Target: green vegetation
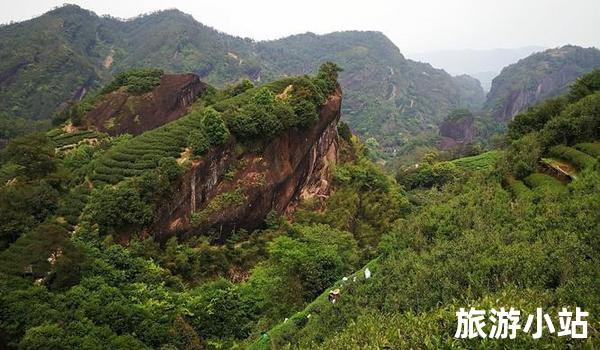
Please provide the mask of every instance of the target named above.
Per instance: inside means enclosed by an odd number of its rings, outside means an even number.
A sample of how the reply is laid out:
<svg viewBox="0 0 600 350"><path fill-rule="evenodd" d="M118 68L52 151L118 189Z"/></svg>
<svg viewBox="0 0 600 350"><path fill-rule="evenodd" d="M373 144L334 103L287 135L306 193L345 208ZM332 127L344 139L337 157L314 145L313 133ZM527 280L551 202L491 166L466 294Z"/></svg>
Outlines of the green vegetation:
<svg viewBox="0 0 600 350"><path fill-rule="evenodd" d="M340 127L338 160L331 166L331 194L303 199L291 214L277 216L286 208L274 208L259 229L204 230L211 217L249 203L243 181L235 182L239 163L246 154L259 154L274 136L287 132L301 135L319 119L318 110L337 88L338 65L325 63L315 76L288 78L256 87L246 81L221 91L213 89L195 103L185 117L137 136L125 135L113 138L91 131L62 128L14 139L0 155L0 347L31 349L91 349L358 348L594 348L599 342L600 280L600 169L595 151L600 137L600 93L594 77L581 77L569 94L515 117L503 149L452 160L430 152L421 157L419 165L398 173L395 180L372 162L370 149L378 140L361 143L343 123ZM545 333L541 340L520 332L516 340L454 339L457 308L471 306L483 308L516 307L524 317L540 307L554 316L563 307L580 307L588 312L589 339L581 340ZM221 152L233 157L222 179L200 178L219 192L191 217L196 226L178 236L163 237L153 225L173 211L187 206L171 207L182 182L190 180L184 171ZM347 51L342 68L380 57L397 57L398 53L374 51L386 38L372 33L341 33L328 38L343 41L333 49ZM194 47L208 37L196 37L198 25L188 19L189 41L144 47L144 63L177 49L178 64L209 63L214 57L196 57ZM136 19L127 26L132 44L156 33L135 30L141 23L151 28L160 23L160 42L165 42L182 15L171 11ZM291 38L291 43L253 44L261 55L286 56L281 67L296 65L293 47L318 53L314 34ZM540 161L549 156L578 165L577 178L557 180ZM206 66L210 74L234 75L245 67L232 51L232 65ZM438 118L411 112L415 118L390 122L418 128ZM431 83L445 84L443 74L417 63L418 70L401 72L407 75L432 72ZM391 97L388 105L409 107L407 97L418 105L425 101L409 94ZM373 77L398 74L387 69L411 68L390 60L381 71L374 69ZM122 85L148 86L144 75ZM232 40L225 53L243 46L244 40ZM186 219L178 214L167 217L169 226ZM329 290L341 290L335 304L328 300ZM353 34L365 39L365 47L354 46ZM105 40L113 28L103 28L97 35ZM114 38L116 56L125 54L118 51L120 38ZM119 26L121 22L109 19L101 23ZM368 123L380 123L376 112ZM66 22L64 31L75 30Z"/></svg>
<svg viewBox="0 0 600 350"><path fill-rule="evenodd" d="M0 27L0 46L7 49L1 51L0 72L6 85L0 91L0 114L5 114L9 116L37 120L50 118L61 104L77 97L84 89L89 90L98 87L97 82L104 79L107 72L100 67L109 50L106 42L97 42L98 29L102 20L94 14L73 6L67 6L50 12L37 20Z"/></svg>
<svg viewBox="0 0 600 350"><path fill-rule="evenodd" d="M429 153L424 157L423 161L400 171L397 175L397 181L403 185L406 189L429 188L436 186L440 186L453 181L460 177L464 176L466 172L489 170L493 168L502 154L498 151L489 151L473 156L460 158L450 161L435 161L437 154L433 153Z"/></svg>
<svg viewBox="0 0 600 350"><path fill-rule="evenodd" d="M284 77L317 73L318 67L329 60L345 70L340 73L340 82L344 90L343 113L355 133L367 138L375 138L382 149L381 157L389 157L417 138L437 134L437 125L447 113L456 108L480 109L484 99L483 92L477 80L464 76L454 77L427 64L406 59L389 39L379 32L338 32L325 35L303 34L276 40L258 42L228 35L196 22L192 17L176 10L167 10L137 17L129 21L99 16L73 5L65 5L31 21L0 27L0 46L14 49L4 50L0 62L0 76L6 77L7 86L0 91L0 114L30 119L50 118L64 102L77 101L83 93L94 95L100 85L109 83L104 93L126 85L133 94L150 90L157 82L159 71L146 68L157 67L167 72L180 73L195 72L205 82L221 87L228 86L226 93L233 97L251 88L253 84L262 85ZM309 125L314 117L313 106L305 100L294 109L299 125ZM73 110L72 119L76 126L83 115ZM64 121L68 110L57 119ZM125 73L134 68L138 73Z"/></svg>
<svg viewBox="0 0 600 350"><path fill-rule="evenodd" d="M574 149L575 148L589 155L598 159L600 159L600 142L595 142L597 143L583 143L574 145Z"/></svg>
<svg viewBox="0 0 600 350"><path fill-rule="evenodd" d="M522 310L522 315L532 313L540 306L554 314L565 305L582 305L591 310L598 309L600 297L595 286L598 275L597 267L599 262L597 233L600 226L596 213L600 210L600 167L588 165L567 185L551 176L537 172L541 157L550 152L574 159L582 154L561 143L565 141L586 143L597 142L598 136L590 131L600 118L598 113L579 113L584 105L592 111L596 103L592 98L597 92L591 91L589 96L565 104L564 108L549 116L534 115L538 108L528 111L530 123L520 116L514 121L523 132L509 136L509 146L505 151L481 155L479 161L485 165L430 190L419 189L410 193L411 200L416 206L408 217L399 220L391 234L383 236L378 247L379 257L368 264L373 276L368 280L337 281L330 288L341 288L341 297L338 303L326 302L326 292L300 312L274 327L264 336L255 338L252 348L280 348L411 347L439 348L462 347L491 347L556 348L592 346L599 341L597 332L582 342L545 334L541 341L522 333L508 343L496 340L458 340L453 337L456 327L456 312L459 307L478 304L482 309L510 305ZM437 162L435 154L424 157L424 173L398 174L400 181L403 177L433 179L433 167L445 164L470 164L473 159ZM556 137L557 124L565 127L560 136ZM589 324L599 324L597 317L590 317ZM497 167L490 167L491 159L497 159Z"/></svg>
<svg viewBox="0 0 600 350"><path fill-rule="evenodd" d="M241 229L213 240L210 232L200 232L186 242L173 238L162 244L152 239L139 239L150 230L164 204L172 199L174 186L180 181L184 168L210 150L217 150L239 139L253 145L264 144L285 128L306 129L315 123L326 95L337 89L337 66L328 63L316 77L291 78L259 88L247 86L232 95L226 91L213 91L194 105L190 113L176 121L134 137L130 135L110 137L91 130L80 130L67 126L16 139L1 153L1 204L4 215L0 221L0 308L1 345L35 348L51 345L57 348L97 347L102 348L198 348L200 343L214 347L229 347L288 314L300 309L324 288L343 274L357 267L358 260L372 257L379 235L377 228L399 216L397 199L402 197L400 190L360 154L361 163L345 170L341 187L363 191L371 189L351 219L363 220L361 226L349 228L350 217L338 228L309 220L292 225L275 215L268 217L268 228L251 233ZM282 128L255 133L251 140L229 132L235 116L243 112L250 121L259 120L278 103L290 113L274 114ZM244 203L247 198L240 184L234 190L222 193L194 215L194 221ZM375 206L388 202L388 214L380 214ZM331 221L336 215L324 209L322 221ZM127 248L115 243L128 241ZM243 149L247 145L239 143L234 147ZM352 146L347 142L344 147L351 152Z"/></svg>
<svg viewBox="0 0 600 350"><path fill-rule="evenodd" d="M200 129L191 130L187 138L187 145L191 148L194 155L197 156L201 156L212 147L225 144L229 138L230 133L220 113L216 111L213 108L209 107L200 112L192 112L198 116L188 116L188 118L195 118L201 121Z"/></svg>
<svg viewBox="0 0 600 350"><path fill-rule="evenodd" d="M527 200L531 199L532 192L529 187L526 186L522 181L513 179L508 179L508 184L509 188L515 197L519 199L523 199Z"/></svg>
<svg viewBox="0 0 600 350"><path fill-rule="evenodd" d="M106 135L92 130L78 130L71 133L62 133L55 135L52 133L48 134L54 142L58 148L71 148L83 142L95 140L96 142L100 139L106 137Z"/></svg>
<svg viewBox="0 0 600 350"><path fill-rule="evenodd" d="M0 139L8 140L31 133L45 130L50 128L51 124L49 120L45 120L33 121L27 118L13 117L0 113Z"/></svg>
<svg viewBox="0 0 600 350"><path fill-rule="evenodd" d="M459 158L450 162L455 165L459 168L469 171L483 170L487 170L493 168L497 161L501 156L501 152L494 150L492 151L485 152L478 155L467 157Z"/></svg>
<svg viewBox="0 0 600 350"><path fill-rule="evenodd" d="M450 162L439 162L432 164L428 163L418 164L403 171L402 173L398 174L398 181L408 189L423 188L429 188L435 186L441 186L456 179L460 173L459 168L454 164Z"/></svg>
<svg viewBox="0 0 600 350"><path fill-rule="evenodd" d="M495 78L483 109L490 113L499 121L509 121L513 116L510 111L520 108L519 112L546 99L555 97L569 91L565 98L570 102L581 99L591 91L597 91L598 81L598 71L594 72L597 76L589 75L576 81L578 77L586 73L592 72L600 65L600 51L595 48L585 48L569 45L552 49L533 54L504 68L499 76ZM547 111L546 116L556 113L550 109L560 108L564 102L554 101L535 108ZM523 105L517 105L516 101L526 101ZM519 128L518 124L512 123L514 127ZM573 87L569 88L570 83L574 83ZM555 79L558 75L562 79ZM532 128L537 125L531 124Z"/></svg>
<svg viewBox="0 0 600 350"><path fill-rule="evenodd" d="M424 134L437 134L437 125L451 110L459 108L479 109L483 102L482 90L478 83L463 77L454 78L442 70L434 69L430 65L405 59L392 42L381 33L349 31L333 33L321 36L312 34L297 35L270 42L259 43L260 58L274 71L290 74L306 73L324 61L332 61L344 70L340 74L340 84L344 92L343 114L353 131L365 139L374 138L385 152L381 155L387 157Z"/></svg>
<svg viewBox="0 0 600 350"><path fill-rule="evenodd" d="M148 227L160 203L170 196L173 181L181 175L180 169L173 158L163 157L155 168L144 170L140 175L128 177L113 186L100 186L89 192L85 183L60 195L55 212L47 215L46 222L23 235L0 254L2 281L0 285L0 323L9 345L33 348L52 343L58 348L73 348L96 344L101 348L130 347L134 348L197 347L201 344L210 348L231 347L301 309L333 283L376 255L379 240L408 210L408 202L397 184L367 160L361 145L341 140L344 154L352 157L337 168L335 178L336 193L326 199L317 199L303 204L293 225L276 216L268 219L269 228L250 233L240 229L224 242L212 244L204 232L186 242L173 238L161 247L151 239L138 240L133 233L127 248L113 243L124 232L141 232ZM87 165L115 156L113 149L124 149L137 139L152 140L152 131L136 137L111 140L102 145L82 145L71 152L90 147L94 149ZM244 201L244 194L239 187L210 202L208 209L217 211ZM171 131L179 129L176 122L163 127ZM32 275L23 274L24 268L30 265ZM201 118L204 113L191 113L194 118ZM234 284L225 278L240 278ZM47 256L55 256L56 261L47 260ZM315 205L323 209L315 212Z"/></svg>
<svg viewBox="0 0 600 350"><path fill-rule="evenodd" d="M102 94L106 94L124 87L126 91L132 94L137 95L150 91L160 84L160 79L164 73L161 69L146 68L144 69L134 69L116 74L112 82L103 88L100 93Z"/></svg>
<svg viewBox="0 0 600 350"><path fill-rule="evenodd" d="M328 83L320 77L300 77L287 79L269 84L265 87L249 89L233 97L226 94L217 93L199 101L192 112L174 122L150 131L112 147L92 164L93 171L90 178L95 182L101 184L107 183L115 184L126 178L141 175L144 171L155 168L160 160L166 157L179 158L188 146L195 156L201 156L212 147L222 145L229 139L230 131L243 140L247 139L265 141L285 129L293 127L304 128L308 127L305 114L295 115L294 108L311 104L311 124L318 117L316 107L322 104L324 90L316 85ZM276 98L274 93L283 94L288 86L293 86L287 97Z"/></svg>
<svg viewBox="0 0 600 350"><path fill-rule="evenodd" d="M206 224L211 215L217 214L223 211L228 210L237 205L243 204L246 198L241 187L237 187L235 190L223 193L211 200L207 207L199 211L192 213L191 220L193 226L198 226Z"/></svg>
<svg viewBox="0 0 600 350"><path fill-rule="evenodd" d="M577 167L577 168L582 169L593 166L598 163L597 159L585 153L573 148L567 146L561 145L552 147L549 151L549 154L555 157L569 161Z"/></svg>
<svg viewBox="0 0 600 350"><path fill-rule="evenodd" d="M94 160L92 165L93 171L90 178L95 182L115 184L126 178L140 175L145 171L155 168L162 158L178 158L190 141L190 135L197 130L203 130L203 113L191 113L190 114L162 127L147 132L118 144L111 148L99 158Z"/></svg>
<svg viewBox="0 0 600 350"><path fill-rule="evenodd" d="M385 238L380 245L381 257L370 269L374 272L370 280L344 283L340 301L334 305L323 300L275 327L268 334L270 339L264 347L280 348L291 343L292 348L331 347L344 341L354 345L381 344L395 348L406 344L446 348L458 344L464 347L502 346L499 341L457 340L451 336L456 329L455 311L467 305L480 305L489 308L510 305L530 313L540 306L547 310L557 310L564 305L583 305L590 310L598 308L598 295L593 283L599 257L595 251L598 221L589 216L598 210L598 172L589 172L570 187L571 191L559 194L540 191L535 201L529 199L511 208L510 196L493 177L480 176L445 187L442 192L432 192L418 211L402 222L391 236ZM520 344L528 348L539 347L564 348L572 340L545 334L543 340L535 342L530 335L523 334L509 345ZM375 313L380 321L401 322L375 326L372 319ZM588 344L598 342L597 335L593 335ZM597 324L595 317L591 324Z"/></svg>
<svg viewBox="0 0 600 350"><path fill-rule="evenodd" d="M290 78L268 84L259 88L249 88L233 97L216 103L213 107L223 113L228 124L235 135L243 140L270 139L285 129L294 128L307 128L314 124L318 118L317 108L323 104L325 97L330 95L337 87L337 75L339 68L331 62L326 62L320 69L316 77L312 78L308 77Z"/></svg>
<svg viewBox="0 0 600 350"><path fill-rule="evenodd" d="M553 177L549 175L541 173L533 173L525 178L523 181L532 189L543 188L551 190L561 190L565 188L562 183Z"/></svg>
<svg viewBox="0 0 600 350"><path fill-rule="evenodd" d="M5 248L26 232L42 222L56 210L60 194L64 189L65 176L61 165L56 158L53 145L49 139L42 133L36 133L12 141L0 155L1 162L0 171L0 209L3 213L0 217L0 249Z"/></svg>

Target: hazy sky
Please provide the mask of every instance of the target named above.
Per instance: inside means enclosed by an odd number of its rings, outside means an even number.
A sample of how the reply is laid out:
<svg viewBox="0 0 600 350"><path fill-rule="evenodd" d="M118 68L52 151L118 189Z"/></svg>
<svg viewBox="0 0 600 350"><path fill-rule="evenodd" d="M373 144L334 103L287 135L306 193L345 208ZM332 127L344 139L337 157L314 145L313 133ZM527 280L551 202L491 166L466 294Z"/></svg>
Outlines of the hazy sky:
<svg viewBox="0 0 600 350"><path fill-rule="evenodd" d="M456 48L510 48L534 45L553 47L569 43L584 46L600 46L600 0L398 0L394 1L372 0L357 1L353 0L236 0L173 0L169 1L149 0L130 1L126 0L75 0L71 2L100 14L109 14L116 17L127 18L161 9L176 8L192 15L196 20L227 33L255 39L274 39L292 34L308 32L323 33L340 30L382 30L404 53ZM61 5L66 0L22 0L16 1L0 0L0 22L20 21L40 15L55 6Z"/></svg>

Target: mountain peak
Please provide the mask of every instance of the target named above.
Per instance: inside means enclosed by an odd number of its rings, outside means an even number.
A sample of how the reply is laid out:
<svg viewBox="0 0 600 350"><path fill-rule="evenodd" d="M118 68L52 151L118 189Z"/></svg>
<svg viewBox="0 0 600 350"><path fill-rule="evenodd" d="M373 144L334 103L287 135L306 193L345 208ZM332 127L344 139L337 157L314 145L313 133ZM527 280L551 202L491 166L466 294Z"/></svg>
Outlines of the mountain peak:
<svg viewBox="0 0 600 350"><path fill-rule="evenodd" d="M44 15L60 16L59 17L75 15L86 16L93 16L97 17L97 15L92 11L83 8L78 5L74 4L65 4L55 8L48 12Z"/></svg>

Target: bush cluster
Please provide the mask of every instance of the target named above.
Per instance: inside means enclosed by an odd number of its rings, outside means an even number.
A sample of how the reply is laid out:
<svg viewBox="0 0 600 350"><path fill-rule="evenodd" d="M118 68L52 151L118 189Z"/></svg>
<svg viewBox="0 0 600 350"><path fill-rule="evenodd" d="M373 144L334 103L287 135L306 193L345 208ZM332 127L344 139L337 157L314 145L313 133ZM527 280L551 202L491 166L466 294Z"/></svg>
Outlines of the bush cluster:
<svg viewBox="0 0 600 350"><path fill-rule="evenodd" d="M164 73L162 69L148 68L143 68L141 69L134 69L116 74L112 82L110 83L101 90L101 94L106 94L116 90L124 86L130 94L138 95L150 91L160 84L160 79Z"/></svg>

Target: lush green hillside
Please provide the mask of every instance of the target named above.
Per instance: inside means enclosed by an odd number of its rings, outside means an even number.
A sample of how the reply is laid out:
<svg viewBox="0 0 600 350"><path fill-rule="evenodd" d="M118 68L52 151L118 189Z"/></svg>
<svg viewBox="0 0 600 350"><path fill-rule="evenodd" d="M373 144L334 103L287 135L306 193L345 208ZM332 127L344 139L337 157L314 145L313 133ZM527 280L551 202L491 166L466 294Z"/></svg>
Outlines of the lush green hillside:
<svg viewBox="0 0 600 350"><path fill-rule="evenodd" d="M105 43L111 39L100 40L104 35L102 28L111 26L114 21L107 19L100 19L95 14L73 6L68 6L50 12L38 18L16 24L0 26L0 113L12 117L21 117L29 119L49 118L61 103L82 95L87 90L96 87L97 82L108 77L109 73L101 66L109 48Z"/></svg>
<svg viewBox="0 0 600 350"><path fill-rule="evenodd" d="M491 113L499 122L506 122L518 113L524 111L529 107L547 98L559 95L567 91L569 85L579 76L596 68L600 68L600 51L595 48L584 48L576 46L564 46L559 48L551 49L531 55L519 61L504 68L500 74L494 79L485 104L485 110Z"/></svg>
<svg viewBox="0 0 600 350"><path fill-rule="evenodd" d="M336 303L328 302L326 292L302 311L291 316L251 343L252 348L451 348L592 348L600 342L598 311L600 296L597 287L600 276L600 236L600 159L595 151L600 135L600 70L578 80L564 99L563 109L547 113L548 105L542 105L516 117L510 125L509 147L502 151L443 163L435 163L417 172L421 187L435 186L430 190L421 189L408 194L415 206L410 216L401 220L392 232L382 238L378 251L379 256L366 265L373 274L366 280L363 267L345 280L340 279L328 289L340 288L340 297ZM456 339L454 335L457 327L456 310L469 306L487 310L504 306L521 310L521 322L539 306L551 316L556 327L559 308L579 306L589 311L587 339L577 340L545 332L540 340L533 339L530 333L517 333L517 339ZM546 173L541 156L554 156L562 162L572 162L579 175L566 180L554 172ZM456 176L438 176L456 171L459 166L468 171Z"/></svg>
<svg viewBox="0 0 600 350"><path fill-rule="evenodd" d="M275 41L257 42L228 35L198 23L190 16L176 10L162 11L123 22L115 19L97 16L76 6L64 6L31 21L0 27L0 45L2 52L0 70L0 112L10 117L47 118L65 101L78 98L86 91L106 82L117 72L134 67L159 67L168 72L194 72L204 81L220 86L247 78L259 84L284 76L314 73L322 62L333 61L343 68L340 80L344 92L344 114L353 130L364 138L374 137L385 150L391 152L421 132L436 133L438 124L450 110L462 107L477 109L483 104L483 93L477 81L463 76L455 78L427 64L407 60L389 39L377 32L341 32L324 35L302 34Z"/></svg>
<svg viewBox="0 0 600 350"><path fill-rule="evenodd" d="M334 193L327 197L314 197L298 206L293 224L273 209L259 230L251 232L238 228L224 236L198 229L186 238L155 239L152 225L161 209L165 208L188 171L235 141L232 151L237 156L256 154L251 165L263 162L261 153L271 140L291 129L292 136L314 127L320 117L317 110L330 95L339 96L336 65L326 63L315 77L288 78L261 86L215 91L199 98L189 114L176 121L134 137L127 135L112 137L93 131L69 131L65 126L43 134L34 134L14 140L0 155L0 204L3 214L0 220L0 347L73 349L82 348L112 349L119 348L229 348L277 323L286 316L300 310L333 282L375 256L380 237L408 212L409 204L401 188L366 158L363 145L346 131L339 141L340 162L333 176ZM238 182L236 190L215 197L207 208L219 208L241 199L244 183ZM223 175L222 184L233 182L240 161Z"/></svg>
<svg viewBox="0 0 600 350"><path fill-rule="evenodd" d="M259 43L222 34L177 11L165 11L126 21L98 17L75 6L65 6L30 22L2 27L2 40L46 40L62 50L38 42L20 55L1 44L0 96L9 101L14 116L42 118L72 94L66 86L106 87L61 113L53 130L14 138L0 154L0 349L249 349L597 348L600 338L600 69L578 78L566 92L516 115L494 150L483 152L471 146L471 156L453 159L447 154L430 152L392 177L373 162L377 143L386 150L429 148L435 143L439 121L465 126L462 134L449 129L447 135L473 140L472 129L491 130L492 121L455 108L476 109L481 100L477 82L465 77L453 77L426 64L407 61L383 34L372 32L341 32L321 36L308 34ZM109 136L87 122L89 107L114 92L144 93L159 85L165 71L194 71L223 89L208 86L180 118L136 135ZM521 324L541 306L559 331L557 313L564 307L588 311L588 339L562 338L545 327L540 340L520 331L515 339L455 339L458 309L472 307L487 310L513 307L521 311ZM348 124L338 122L342 110L365 143L351 133ZM135 65L157 65L158 69L117 72ZM55 105L28 104L27 99ZM10 138L22 128L16 124Z"/></svg>

